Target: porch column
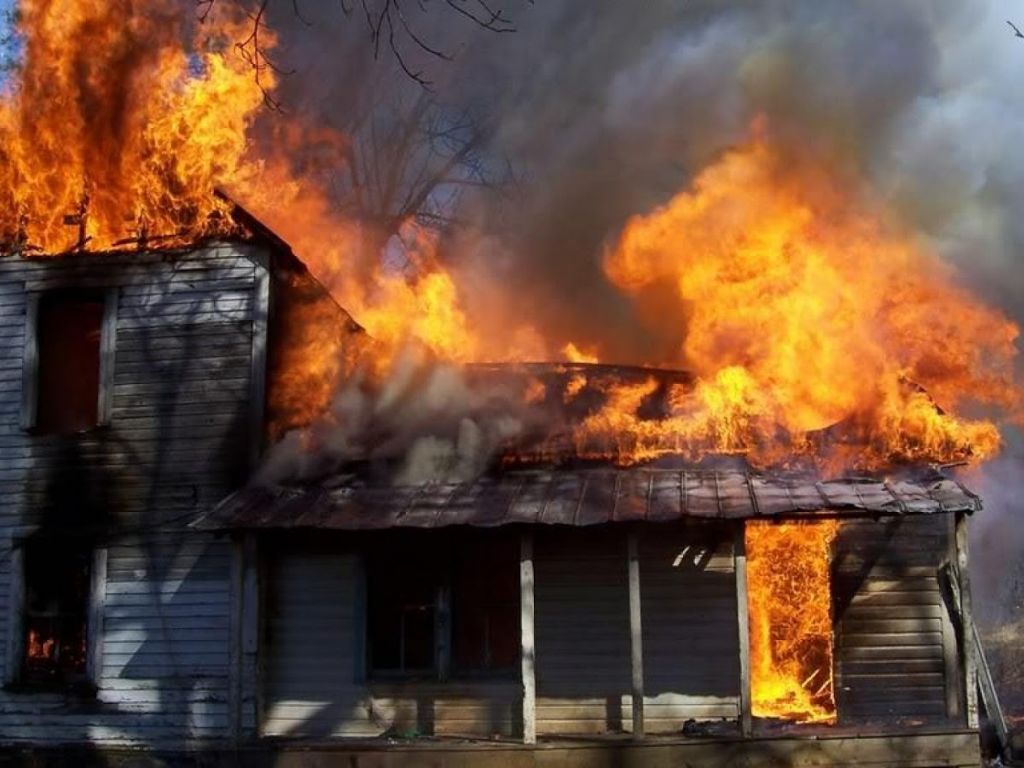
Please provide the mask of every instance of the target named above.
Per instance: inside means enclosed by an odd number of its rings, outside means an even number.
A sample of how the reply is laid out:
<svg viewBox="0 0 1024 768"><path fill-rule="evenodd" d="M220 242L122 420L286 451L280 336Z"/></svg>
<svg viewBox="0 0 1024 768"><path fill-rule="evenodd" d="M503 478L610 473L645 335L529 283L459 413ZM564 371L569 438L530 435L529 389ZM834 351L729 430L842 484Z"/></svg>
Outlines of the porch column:
<svg viewBox="0 0 1024 768"><path fill-rule="evenodd" d="M960 600L961 626L961 647L963 649L967 727L974 729L979 728L978 691L978 671L977 648L974 641L974 626L970 584L967 523L968 517L965 513L957 513L955 532Z"/></svg>
<svg viewBox="0 0 1024 768"><path fill-rule="evenodd" d="M750 653L749 612L747 576L747 564L745 546L745 524L741 521L738 525L734 543L734 565L736 588L738 638L739 648L740 696L740 726L742 735L747 736L752 733Z"/></svg>
<svg viewBox="0 0 1024 768"><path fill-rule="evenodd" d="M536 744L536 696L535 671L534 608L534 583L533 538L532 530L522 533L520 553L521 653L522 699L523 743L528 744Z"/></svg>
<svg viewBox="0 0 1024 768"><path fill-rule="evenodd" d="M638 740L644 738L644 682L642 636L642 623L638 534L632 531L628 536L628 567L630 635L632 683L632 721L633 739Z"/></svg>
<svg viewBox="0 0 1024 768"><path fill-rule="evenodd" d="M259 637L259 590L257 564L257 546L255 534L248 531L233 537L233 557L231 583L232 609L231 617L230 676L230 692L229 729L235 742L246 740L254 732L256 714L257 660Z"/></svg>

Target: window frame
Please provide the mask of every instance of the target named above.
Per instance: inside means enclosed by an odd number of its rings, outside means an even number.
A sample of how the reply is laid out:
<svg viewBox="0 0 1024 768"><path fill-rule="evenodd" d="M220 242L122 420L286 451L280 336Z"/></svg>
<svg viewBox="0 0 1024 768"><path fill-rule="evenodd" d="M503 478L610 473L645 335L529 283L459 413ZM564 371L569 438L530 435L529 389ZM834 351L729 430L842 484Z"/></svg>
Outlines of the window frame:
<svg viewBox="0 0 1024 768"><path fill-rule="evenodd" d="M447 682L497 682L516 679L519 672L518 661L504 667L470 668L459 667L456 658L455 639L456 607L459 602L458 561L462 547L474 545L474 539L448 538L430 543L431 560L437 567L435 581L432 585L434 593L434 631L433 664L432 668L402 669L377 668L374 664L373 605L375 569L373 560L394 560L394 553L406 546L425 547L427 543L418 537L402 537L371 546L361 553L358 580L357 610L359 631L355 646L358 650L355 678L357 682L383 683L404 682L442 683ZM519 591L507 606L518 630L520 613ZM515 578L518 585L518 537L509 537L507 545L517 553L512 563Z"/></svg>
<svg viewBox="0 0 1024 768"><path fill-rule="evenodd" d="M82 543L83 548L89 552L89 584L84 611L86 624L85 628L86 656L84 672L70 679L44 683L27 680L25 674L25 636L27 612L26 598L27 594L25 552L29 539L23 538L13 542L10 554L10 574L8 594L7 643L5 650L3 688L36 692L64 691L93 694L99 688L102 672L102 644L108 551L106 547Z"/></svg>
<svg viewBox="0 0 1024 768"><path fill-rule="evenodd" d="M40 348L39 343L39 317L41 300L44 296L62 292L91 291L103 296L103 314L100 327L101 331L96 425L84 432L89 432L109 425L111 419L116 340L117 315L120 291L119 287L106 287L94 288L72 284L61 284L42 290L26 290L26 305L22 379L22 391L20 420L21 428L26 431L36 430L38 425Z"/></svg>

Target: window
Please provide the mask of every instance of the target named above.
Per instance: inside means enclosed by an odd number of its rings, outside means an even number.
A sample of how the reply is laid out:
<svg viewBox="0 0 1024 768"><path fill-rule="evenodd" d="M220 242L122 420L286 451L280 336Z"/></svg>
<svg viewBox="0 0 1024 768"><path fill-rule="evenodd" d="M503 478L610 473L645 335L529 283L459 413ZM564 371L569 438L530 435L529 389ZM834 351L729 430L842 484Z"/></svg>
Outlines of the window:
<svg viewBox="0 0 1024 768"><path fill-rule="evenodd" d="M104 298L102 294L67 291L57 291L40 296L36 321L37 365L35 427L42 433L69 434L89 429L100 424L99 403L102 329L104 313Z"/></svg>
<svg viewBox="0 0 1024 768"><path fill-rule="evenodd" d="M391 557L387 557L383 552L372 560L368 577L369 593L368 597L371 667L376 673L433 674L437 672L437 641L440 636L437 625L442 618L441 606L444 602L444 586L440 569L421 553L409 547L403 547Z"/></svg>
<svg viewBox="0 0 1024 768"><path fill-rule="evenodd" d="M372 674L382 677L406 676L442 679L451 676L497 675L514 671L519 660L519 613L518 548L514 537L485 537L475 540L437 542L434 538L401 538L378 548L369 556L367 574L369 666Z"/></svg>
<svg viewBox="0 0 1024 768"><path fill-rule="evenodd" d="M454 663L457 673L476 674L488 672L514 671L520 659L520 620L519 599L520 595L518 550L513 539L483 541L464 557L455 559L456 576L453 597L453 641Z"/></svg>
<svg viewBox="0 0 1024 768"><path fill-rule="evenodd" d="M23 549L24 596L22 682L29 685L65 684L84 681L86 672L87 623L90 589L91 551L79 543L41 539L27 543Z"/></svg>

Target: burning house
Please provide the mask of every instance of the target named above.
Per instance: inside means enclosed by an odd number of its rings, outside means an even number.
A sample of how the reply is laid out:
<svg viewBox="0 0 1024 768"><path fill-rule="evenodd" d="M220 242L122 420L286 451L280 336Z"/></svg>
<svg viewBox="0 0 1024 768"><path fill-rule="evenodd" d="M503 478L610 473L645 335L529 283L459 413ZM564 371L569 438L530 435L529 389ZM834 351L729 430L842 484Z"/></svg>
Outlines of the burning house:
<svg viewBox="0 0 1024 768"><path fill-rule="evenodd" d="M983 716L1006 738L973 621L967 524L983 508L969 472L1001 449L1000 425L1020 416L1015 323L962 285L926 239L902 224L843 151L825 152L756 109L742 131L705 153L674 194L639 195L587 253L616 307L571 328L522 310L545 300L503 291L502 276L441 255L464 244L429 231L418 214L350 216L317 173L337 153L353 179L362 149L329 129L257 124L256 112L275 99L274 36L263 16L204 2L198 20L163 0L144 10L95 0L25 1L15 22L21 57L13 88L0 80L0 649L0 746L16 759L99 763L127 759L256 765L772 765L977 766ZM450 150L462 127L441 125L448 169L484 139ZM377 174L400 188L408 167Z"/></svg>
<svg viewBox="0 0 1024 768"><path fill-rule="evenodd" d="M605 760L609 754L730 766L737 760L912 765L930 760L965 766L978 761L976 666L962 633L971 622L965 527L981 501L953 478L928 467L877 476L821 482L793 472L759 472L736 458L692 462L672 452L634 466L599 461L580 444L554 437L548 416L504 446L503 459L469 478L423 481L401 475L387 455L280 483L248 481L267 439L286 417L295 376L307 390L317 373L293 364L310 339L291 333L296 317L327 316L338 345L355 351L371 343L274 235L235 207L246 236L191 249L2 259L0 286L7 323L4 449L5 568L1 572L6 658L0 722L4 743L30 748L148 749L214 753L244 748L247 764L295 749L323 760L373 760L379 751L398 750L405 759L476 765L483 761ZM608 399L604 378L629 386L652 372L577 364L478 368L470 376L524 389L531 408L577 402L562 419L585 422ZM662 373L663 387L693 386L684 374Z"/></svg>

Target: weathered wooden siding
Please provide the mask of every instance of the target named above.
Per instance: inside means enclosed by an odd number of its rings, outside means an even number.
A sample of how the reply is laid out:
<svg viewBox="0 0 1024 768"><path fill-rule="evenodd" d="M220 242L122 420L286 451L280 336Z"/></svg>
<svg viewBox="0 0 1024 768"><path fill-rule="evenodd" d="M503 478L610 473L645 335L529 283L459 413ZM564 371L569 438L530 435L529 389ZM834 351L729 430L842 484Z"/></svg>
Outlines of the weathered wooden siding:
<svg viewBox="0 0 1024 768"><path fill-rule="evenodd" d="M539 531L536 540L537 729L539 734L586 733L627 730L631 727L630 663L626 536L620 529L601 531ZM739 710L738 638L731 527L672 524L645 529L640 539L640 576L643 637L646 728L651 733L678 730L687 719L737 718Z"/></svg>
<svg viewBox="0 0 1024 768"><path fill-rule="evenodd" d="M838 713L842 721L879 720L897 717L915 720L942 720L948 716L947 683L955 690L956 682L948 679L947 664L956 669L956 642L942 596L937 571L949 551L951 523L949 514L934 516L844 523L836 540L833 583L836 624L836 673Z"/></svg>
<svg viewBox="0 0 1024 768"><path fill-rule="evenodd" d="M19 539L80 526L99 531L98 544L108 549L99 687L95 701L70 699L62 695L0 691L0 740L111 742L170 746L228 737L230 545L181 528L187 520L234 488L245 472L250 440L249 397L252 381L253 313L261 253L253 247L221 246L179 255L129 254L44 260L0 259L0 464L0 648L6 647L11 549ZM21 429L22 373L30 292L66 287L89 287L116 291L116 320L110 425L73 438L35 435Z"/></svg>
<svg viewBox="0 0 1024 768"><path fill-rule="evenodd" d="M631 687L626 538L622 530L557 529L537 531L535 538L535 614L538 735L561 733L589 733L624 730L631 716L628 703Z"/></svg>
<svg viewBox="0 0 1024 768"><path fill-rule="evenodd" d="M300 545L268 557L266 576L267 617L264 652L264 712L261 731L264 736L316 738L397 734L490 736L495 733L510 734L518 730L519 712L518 686L513 682L366 682L362 673L362 625L357 616L361 595L359 555L351 551Z"/></svg>
<svg viewBox="0 0 1024 768"><path fill-rule="evenodd" d="M640 540L641 592L645 685L645 717L647 733L678 732L686 721L739 717L740 676L736 586L733 553L734 534L731 526L697 525L648 529Z"/></svg>
<svg viewBox="0 0 1024 768"><path fill-rule="evenodd" d="M521 733L521 690L518 680L424 682L363 681L364 632L359 615L363 599L358 550L303 541L267 556L263 735L288 737L367 736L388 732L490 736ZM561 530L536 533L537 728L539 733L592 733L627 729L630 718L630 680L625 535L622 530ZM648 725L651 731L677 731L687 719L737 718L739 689L736 606L731 527L669 525L652 531L641 543L641 574Z"/></svg>

